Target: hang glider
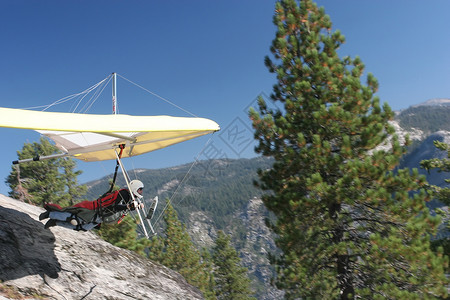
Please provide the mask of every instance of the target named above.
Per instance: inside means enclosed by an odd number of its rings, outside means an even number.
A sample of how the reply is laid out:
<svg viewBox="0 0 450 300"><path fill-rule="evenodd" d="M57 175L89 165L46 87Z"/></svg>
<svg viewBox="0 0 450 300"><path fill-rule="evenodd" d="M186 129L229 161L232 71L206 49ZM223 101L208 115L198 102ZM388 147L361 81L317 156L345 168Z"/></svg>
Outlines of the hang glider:
<svg viewBox="0 0 450 300"><path fill-rule="evenodd" d="M53 140L55 145L64 153L19 160L12 163L17 164L24 162L68 156L88 162L115 159L117 163L110 191L111 192L114 185L119 165L129 190L130 190L130 179L120 159L139 155L160 149L220 130L219 125L212 120L196 117L148 116L136 116L116 114L116 73L113 73L113 114L109 115L52 112L7 108L0 108L0 127L35 130ZM145 236L149 236L144 224L144 219L141 214L148 211L145 218L151 231L156 234L150 221L158 203L159 198L155 197L150 205L150 209L141 208L136 210ZM139 207L137 201L131 192L134 207Z"/></svg>
<svg viewBox="0 0 450 300"><path fill-rule="evenodd" d="M209 119L193 117L149 116L136 116L116 114L112 115L81 114L73 113L59 113L7 108L0 108L0 127L18 128L35 130L53 140L58 148L67 155L85 161L98 161L116 159L115 149L124 144L126 148L121 158L139 155L208 134L220 130L219 124Z"/></svg>

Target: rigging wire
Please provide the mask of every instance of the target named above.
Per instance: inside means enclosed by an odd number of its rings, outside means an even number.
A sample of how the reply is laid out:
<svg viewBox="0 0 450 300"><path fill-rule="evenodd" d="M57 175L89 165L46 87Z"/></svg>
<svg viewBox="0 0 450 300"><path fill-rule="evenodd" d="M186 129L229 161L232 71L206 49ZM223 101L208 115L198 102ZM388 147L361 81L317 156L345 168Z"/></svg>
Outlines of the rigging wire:
<svg viewBox="0 0 450 300"><path fill-rule="evenodd" d="M108 77L104 79L90 87L83 91L72 95L67 96L53 102L53 103L46 105L37 106L25 108L26 109L32 109L43 108L43 111L47 110L53 106L61 104L71 100L77 97L82 97L80 101L88 94L92 91L96 89L104 83L111 75L108 76Z"/></svg>
<svg viewBox="0 0 450 300"><path fill-rule="evenodd" d="M112 73L104 79L81 92L71 95L67 96L55 101L52 104L23 108L26 109L36 109L43 108L43 111L47 110L52 107L70 101L74 99L78 99L76 105L70 112L75 112L79 107L85 98L93 91L94 91L93 95L90 98L80 109L80 113L87 113L98 99L106 87L112 79ZM156 97L194 117L198 117L198 116L167 99L159 95L136 83L121 75L116 73L116 75L139 88Z"/></svg>
<svg viewBox="0 0 450 300"><path fill-rule="evenodd" d="M103 86L99 85L99 88L95 90L93 95L91 96L90 100L85 103L83 107L80 111L80 113L87 113L90 109L92 106L97 100L112 78L112 76L110 75L104 80L109 79L107 82L104 82ZM82 98L80 101L81 102Z"/></svg>
<svg viewBox="0 0 450 300"><path fill-rule="evenodd" d="M96 92L97 93L99 87L103 85L104 86L106 86L107 82L107 81L110 77L110 74L109 76L99 82L95 84L89 88L77 94L75 94L71 96L68 96L73 98L80 97L77 104L76 104L75 108L73 108L71 112L76 112L76 110L81 103L84 99L88 95L93 91L94 91L94 96ZM46 109L50 108L54 104L50 104ZM87 102L92 101L92 96L91 99L91 100L90 100ZM61 103L57 103L54 105L59 104ZM84 108L86 105L85 103Z"/></svg>
<svg viewBox="0 0 450 300"><path fill-rule="evenodd" d="M194 117L198 117L198 116L179 106L167 99L147 89L136 83L135 83L128 79L124 77L119 74L117 74L118 76L132 84L140 88L154 96L177 108L189 114Z"/></svg>
<svg viewBox="0 0 450 300"><path fill-rule="evenodd" d="M169 205L173 200L178 191L184 182L187 180L190 173L194 166L198 163L199 159L200 156L212 140L214 134L214 132L197 155L194 161L191 165L189 169L179 184L169 200L167 201L165 206L161 213L159 214L154 223L155 227L157 225L161 218L163 216ZM178 204L182 202L181 201L185 199L185 197L183 197L178 203Z"/></svg>

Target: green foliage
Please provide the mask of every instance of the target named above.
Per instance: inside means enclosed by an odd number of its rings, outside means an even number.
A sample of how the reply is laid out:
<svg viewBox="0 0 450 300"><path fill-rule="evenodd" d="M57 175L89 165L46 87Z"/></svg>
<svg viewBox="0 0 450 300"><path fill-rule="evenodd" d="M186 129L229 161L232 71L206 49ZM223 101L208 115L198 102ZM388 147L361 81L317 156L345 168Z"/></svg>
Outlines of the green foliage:
<svg viewBox="0 0 450 300"><path fill-rule="evenodd" d="M230 238L220 231L214 248L212 251L212 255L205 249L198 251L192 242L184 226L179 220L176 211L169 203L164 218L166 225L163 237L155 236L150 240L150 244L148 248L148 257L152 260L156 261L170 268L179 272L191 284L199 288L203 293L206 299L253 299L251 296L252 292L249 287L250 281L247 275L247 269L241 266L239 257L236 251L230 244Z"/></svg>
<svg viewBox="0 0 450 300"><path fill-rule="evenodd" d="M214 270L215 285L216 287L215 292L218 299L253 299L250 287L250 280L247 276L247 269L241 266L241 262L237 252L230 244L230 238L221 231L219 231L212 253L212 257L216 268Z"/></svg>
<svg viewBox="0 0 450 300"><path fill-rule="evenodd" d="M448 236L447 238L437 239L433 240L431 243L431 249L435 252L439 254L439 253L443 253L448 255L450 252L450 239ZM450 269L448 263L445 267L445 271L447 275L448 274L450 273Z"/></svg>
<svg viewBox="0 0 450 300"><path fill-rule="evenodd" d="M440 172L450 172L450 145L439 141L434 141L434 145L439 149L447 152L447 157L442 159L434 158L435 159L423 160L421 163L421 167L429 171L433 169L437 169L439 173ZM450 205L450 188L446 187L442 188L433 185L428 188L434 192L438 199L447 205ZM446 183L450 183L450 178L446 179Z"/></svg>
<svg viewBox="0 0 450 300"><path fill-rule="evenodd" d="M76 163L73 159L69 158L61 158L59 161L61 171L60 176L65 186L66 195L65 196L65 201L68 201L68 205L72 206L81 199L81 197L85 195L87 191L87 185L79 185L77 178L83 172L79 170L75 171Z"/></svg>
<svg viewBox="0 0 450 300"><path fill-rule="evenodd" d="M101 238L110 243L121 248L130 250L135 252L147 258L147 255L145 251L151 244L149 240L145 238L138 238L137 231L137 225L133 218L127 215L120 224L113 223L111 224L101 224L100 229L96 232Z"/></svg>
<svg viewBox="0 0 450 300"><path fill-rule="evenodd" d="M426 299L446 295L443 267L449 262L441 251L436 254L430 250L430 235L436 231L439 220L430 215L424 203L430 198L423 190L426 183L416 170L394 170L405 151L394 134L390 142L386 138L395 131L387 122L394 116L388 104L381 106L378 98L374 95L378 87L376 79L368 73L365 85L360 82L365 67L359 58L339 57L337 50L345 40L339 31L332 32L330 17L312 1L283 0L276 3L274 22L278 30L271 48L274 60L267 57L265 62L270 72L278 76L271 98L283 108L269 108L261 97L258 111L251 109L250 114L258 144L256 151L275 159L272 169L259 171L259 186L270 193L262 197L266 207L275 214L277 220L269 225L277 236L276 243L283 254L270 257L277 270L276 285L285 291L287 299L308 298L332 299L381 298L405 299L414 298ZM381 144L390 145L388 150L374 149Z"/></svg>
<svg viewBox="0 0 450 300"><path fill-rule="evenodd" d="M423 160L420 165L428 171L436 169L440 172L450 172L450 145L439 141L434 141L434 145L439 149L447 152L447 157L442 159L436 159ZM435 185L430 185L426 188L428 188L429 193L436 196L443 203L448 206L450 205L450 187L439 187ZM439 251L439 247L442 247L443 253L450 253L450 239L447 235L447 237L433 241L432 245L435 251ZM444 222L444 226L448 232L450 229L450 225L448 212L443 211L438 209L437 213L441 215ZM445 180L447 184L450 183L450 178Z"/></svg>
<svg viewBox="0 0 450 300"><path fill-rule="evenodd" d="M165 222L167 226L164 233L165 238L157 237L153 237L149 249L149 257L153 260L157 261L171 269L178 271L189 283L201 290L206 299L215 299L214 292L214 281L212 273L212 267L209 261L196 249L189 236L184 225L179 220L176 212L169 203L164 218Z"/></svg>
<svg viewBox="0 0 450 300"><path fill-rule="evenodd" d="M55 158L47 160L29 162L13 166L11 172L6 180L11 190L9 196L23 201L26 200L30 203L43 206L46 202L57 203L64 206L71 204L85 193L87 188L84 186L78 186L77 181L77 177L82 171L74 171L75 163L71 158ZM24 144L22 151L18 151L18 156L19 160L33 158L37 156L45 156L58 153L58 149L52 144L46 138L42 137L39 142L28 143Z"/></svg>

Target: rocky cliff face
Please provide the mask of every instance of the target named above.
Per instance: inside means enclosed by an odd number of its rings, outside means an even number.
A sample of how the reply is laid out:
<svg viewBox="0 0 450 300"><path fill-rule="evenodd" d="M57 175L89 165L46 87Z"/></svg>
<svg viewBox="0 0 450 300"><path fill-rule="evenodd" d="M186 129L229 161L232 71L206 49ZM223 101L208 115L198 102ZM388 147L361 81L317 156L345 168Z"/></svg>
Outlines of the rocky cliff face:
<svg viewBox="0 0 450 300"><path fill-rule="evenodd" d="M245 243L241 250L243 263L249 270L249 274L257 278L262 284L261 288L264 292L260 294L260 299L282 299L284 294L283 292L275 288L271 283L272 280L275 274L273 270L270 266L268 255L276 252L276 247L274 242L272 233L266 225L265 218L267 215L267 211L261 199L255 197L248 202L245 210L239 216L247 229Z"/></svg>
<svg viewBox="0 0 450 300"><path fill-rule="evenodd" d="M200 291L188 284L183 277L174 271L150 261L132 252L111 245L90 232L78 232L59 227L53 227L49 230L45 229L43 223L38 220L38 216L44 209L20 202L4 196L0 194L0 299L15 299L23 297L42 299L185 299L203 299Z"/></svg>

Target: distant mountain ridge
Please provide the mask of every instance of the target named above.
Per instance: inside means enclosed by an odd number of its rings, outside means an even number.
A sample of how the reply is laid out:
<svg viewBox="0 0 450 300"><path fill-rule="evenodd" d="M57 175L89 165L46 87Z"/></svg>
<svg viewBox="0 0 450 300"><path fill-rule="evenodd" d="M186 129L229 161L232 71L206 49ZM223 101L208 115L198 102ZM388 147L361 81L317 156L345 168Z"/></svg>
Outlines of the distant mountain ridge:
<svg viewBox="0 0 450 300"><path fill-rule="evenodd" d="M428 135L441 130L450 131L450 105L426 105L425 104L410 107L410 108L403 110L395 116L395 121L397 121L401 128L407 131L418 130L422 131L423 133L422 139L425 139L427 135Z"/></svg>
<svg viewBox="0 0 450 300"><path fill-rule="evenodd" d="M450 178L450 174L446 173L438 172L434 170L428 173L427 171L420 168L420 162L426 159L437 158L441 159L447 157L446 153L437 149L433 143L436 140L450 144L450 99L442 98L432 99L413 106L401 111L397 114L392 122L401 141L408 134L412 142L408 152L402 159L400 168L418 168L419 172L427 176L427 180L432 184L440 186L446 186L444 178Z"/></svg>
<svg viewBox="0 0 450 300"><path fill-rule="evenodd" d="M187 222L192 209L206 212L210 215L216 216L214 223L220 229L225 228L229 222L227 218L233 215L235 211L244 208L250 198L262 196L262 192L253 185L253 181L256 177L256 173L259 168L270 168L272 160L267 158L260 157L251 159L227 159L199 161L194 164L186 164L174 167L161 169L139 169L139 179L145 184L145 197L152 198L157 194L162 202L169 198L180 215L180 219ZM108 176L88 184L89 188L88 199L95 199L109 189L107 180L112 176ZM117 185L124 186L125 182L118 175Z"/></svg>
<svg viewBox="0 0 450 300"><path fill-rule="evenodd" d="M444 98L433 98L435 99L431 99L419 104L413 106L411 107L428 106L450 106L450 99Z"/></svg>

